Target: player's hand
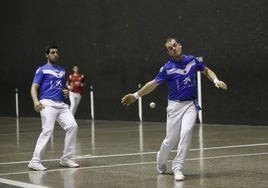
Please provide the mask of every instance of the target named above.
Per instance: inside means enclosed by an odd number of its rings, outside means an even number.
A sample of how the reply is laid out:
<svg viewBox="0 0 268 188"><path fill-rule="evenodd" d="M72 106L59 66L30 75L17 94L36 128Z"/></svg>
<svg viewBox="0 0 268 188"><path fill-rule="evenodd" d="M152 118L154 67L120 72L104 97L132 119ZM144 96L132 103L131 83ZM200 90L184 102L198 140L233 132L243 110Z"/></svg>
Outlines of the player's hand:
<svg viewBox="0 0 268 188"><path fill-rule="evenodd" d="M39 101L38 103L34 105L34 108L36 112L40 112L44 107Z"/></svg>
<svg viewBox="0 0 268 188"><path fill-rule="evenodd" d="M69 96L69 90L67 89L63 89L62 91L65 98L68 98Z"/></svg>
<svg viewBox="0 0 268 188"><path fill-rule="evenodd" d="M66 87L70 90L74 89L73 88L73 86L69 85Z"/></svg>
<svg viewBox="0 0 268 188"><path fill-rule="evenodd" d="M227 90L227 85L222 81L217 81L215 84L215 85L217 88L221 88L225 90Z"/></svg>
<svg viewBox="0 0 268 188"><path fill-rule="evenodd" d="M125 95L121 100L121 102L124 106L128 106L135 102L137 100L134 96L133 94L129 94Z"/></svg>

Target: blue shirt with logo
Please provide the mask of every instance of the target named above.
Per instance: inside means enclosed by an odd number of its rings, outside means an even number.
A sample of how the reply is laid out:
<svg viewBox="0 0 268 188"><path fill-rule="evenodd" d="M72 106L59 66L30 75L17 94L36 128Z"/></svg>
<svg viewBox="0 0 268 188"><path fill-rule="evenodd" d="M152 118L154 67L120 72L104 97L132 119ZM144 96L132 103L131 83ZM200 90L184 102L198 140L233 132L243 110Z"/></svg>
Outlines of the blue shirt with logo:
<svg viewBox="0 0 268 188"><path fill-rule="evenodd" d="M50 99L56 101L63 101L64 98L62 90L64 89L65 81L65 70L61 67L57 65L51 65L47 63L47 64L44 65L38 68L36 72L34 77L33 82L39 85L39 100L44 99Z"/></svg>
<svg viewBox="0 0 268 188"><path fill-rule="evenodd" d="M179 62L176 62L173 58L168 61L160 70L156 77L155 76L155 81L158 83L163 83L161 82L166 81L168 86L168 99L171 100L179 100L183 101L190 100L194 100L198 97L196 97L197 93L196 74L197 71L202 71L205 69L205 65L197 60L194 56L190 55L183 55L183 59Z"/></svg>

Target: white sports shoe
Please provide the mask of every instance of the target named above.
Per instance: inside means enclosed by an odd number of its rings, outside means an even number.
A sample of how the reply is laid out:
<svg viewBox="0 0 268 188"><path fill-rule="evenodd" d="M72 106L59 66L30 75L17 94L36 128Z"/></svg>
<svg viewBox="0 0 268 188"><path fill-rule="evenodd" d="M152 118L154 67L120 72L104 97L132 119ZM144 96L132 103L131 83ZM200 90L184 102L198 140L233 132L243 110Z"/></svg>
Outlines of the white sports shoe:
<svg viewBox="0 0 268 188"><path fill-rule="evenodd" d="M159 153L158 151L156 158L157 165L157 169L158 173L163 174L164 174L168 171L167 170L166 164L160 165L158 163L158 157Z"/></svg>
<svg viewBox="0 0 268 188"><path fill-rule="evenodd" d="M185 176L183 174L181 170L177 169L174 171L174 180L177 181L181 181L185 180Z"/></svg>
<svg viewBox="0 0 268 188"><path fill-rule="evenodd" d="M62 166L72 168L78 168L79 166L80 165L76 163L72 160L68 159L69 160L60 160L59 164Z"/></svg>
<svg viewBox="0 0 268 188"><path fill-rule="evenodd" d="M167 168L165 164L163 165L159 165L157 162L157 169L158 173L163 174L165 174L167 172Z"/></svg>
<svg viewBox="0 0 268 188"><path fill-rule="evenodd" d="M28 165L29 168L33 170L39 171L43 171L47 170L47 168L43 166L40 162L34 162L30 161Z"/></svg>

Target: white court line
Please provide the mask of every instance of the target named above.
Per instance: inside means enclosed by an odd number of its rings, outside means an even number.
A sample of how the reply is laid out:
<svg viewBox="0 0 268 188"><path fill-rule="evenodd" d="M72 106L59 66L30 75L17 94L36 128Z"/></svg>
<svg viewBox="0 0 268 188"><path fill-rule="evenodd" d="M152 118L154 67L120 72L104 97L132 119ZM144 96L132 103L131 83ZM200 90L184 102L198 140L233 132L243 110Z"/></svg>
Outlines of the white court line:
<svg viewBox="0 0 268 188"><path fill-rule="evenodd" d="M188 161L202 160L215 159L225 158L240 157L255 156L264 155L268 155L268 152L264 153L259 153L243 154L233 155L217 156L211 157L193 158L185 159ZM141 152L139 153L120 154L110 155L106 155L98 156L86 155L78 156L74 159L96 158L100 158L117 157L125 156L144 155L155 154L158 152ZM150 162L130 163L122 164L104 165L98 166L84 167L80 167L79 170L88 169L94 169L107 168L114 167L131 166L140 165L151 164L155 164L155 160ZM48 187L40 186L36 185L22 182L0 178L0 183L22 187L42 188L46 188ZM236 148L249 147L264 146L268 145L268 143L261 143L257 144L236 145L230 146L223 146L215 147L203 148L203 150L212 150L225 149ZM10 175L27 174L30 172L28 171L25 172L7 173L0 174L0 176ZM21 161L17 162L12 162L0 163L0 165L7 164L16 164L27 163L30 161ZM53 172L65 170L69 170L68 168L64 169L59 169L49 170L46 172ZM199 148L193 148L195 149L190 149L190 151L198 151L201 149ZM45 161L56 161L60 159L51 159L49 160L42 160ZM172 150L172 152L176 152L176 150ZM171 163L171 160L167 161Z"/></svg>
<svg viewBox="0 0 268 188"><path fill-rule="evenodd" d="M225 149L238 148L247 147L262 146L267 146L268 144L268 143L260 143L258 144L251 144L241 145L225 146L212 147L208 148L203 148L203 150L210 150L221 149ZM190 151L197 151L195 150L199 151L200 149L201 148L198 148L194 149L190 149Z"/></svg>
<svg viewBox="0 0 268 188"><path fill-rule="evenodd" d="M210 157L196 158L191 158L185 160L189 161L203 160L216 159L227 158L242 157L255 156L268 155L268 152L263 152L265 153L252 153L246 154L230 155L226 155ZM76 168L77 170L92 169L108 168L113 167L131 166L140 165L153 164L157 162L155 161L148 161L150 162L145 162L129 163L121 164L103 165L86 167L82 167ZM0 174L0 176L13 175L27 174L33 171L22 171L24 172L6 173ZM44 171L47 172L55 172L60 171L71 170L68 168L58 168L60 169L55 169ZM168 160L168 162L172 162L172 160ZM0 184L1 182L1 177L0 179ZM38 173L38 171L35 172Z"/></svg>
<svg viewBox="0 0 268 188"><path fill-rule="evenodd" d="M86 167L82 167L76 169L78 170L94 169L109 168L114 167L133 166L139 165L154 164L155 162L156 161L152 161L150 162L145 162L133 163L119 164L105 165ZM188 161L203 160L216 159L227 158L240 157L257 156L264 155L268 155L268 152L264 152L266 153L256 153L237 155L232 155L216 156L212 157L194 158L190 158L186 160ZM14 185L19 187L28 188L28 187L35 188L46 188L48 187L40 186L36 185L22 182L16 181L0 178L0 183L2 183L10 185ZM27 174L30 172L28 171L26 172L8 173L0 174L0 176L6 175L10 175ZM69 170L68 168L62 169L63 168L59 169L49 170L46 172L55 172L65 170ZM173 161L171 160L167 161L169 162Z"/></svg>
<svg viewBox="0 0 268 188"><path fill-rule="evenodd" d="M11 185L13 185L17 187L30 188L28 187L33 188L48 188L50 187L35 185L36 184L31 184L17 181L11 180L0 178L0 183Z"/></svg>
<svg viewBox="0 0 268 188"><path fill-rule="evenodd" d="M121 154L108 155L96 156L90 155L83 155L75 157L74 159L89 158L99 158L116 157L127 156L138 155L142 155L155 154L158 152L141 152L137 153ZM263 146L267 146L268 144L268 143L261 143L257 144L252 144L242 145L226 146L212 147L208 148L204 148L201 150L210 150L224 149L239 148L246 147ZM202 149L198 148L194 148L196 149L190 149L190 151L198 151ZM177 150L173 150L170 152L177 152Z"/></svg>
<svg viewBox="0 0 268 188"><path fill-rule="evenodd" d="M140 152L136 153L120 154L106 155L102 155L96 156L88 154L86 155L77 156L72 159L87 159L102 158L117 157L130 156L141 155L145 155L156 154L157 152L157 151L155 152ZM238 148L247 147L264 146L268 146L268 143L260 143L256 144L251 144L239 145L227 146L211 147L207 148L203 148L203 152L205 150L212 150L225 149ZM6 162L0 163L0 165L4 165L19 164L27 163L30 161L19 161L15 162ZM60 159L49 159L45 160L41 160L44 162L54 161L58 161ZM198 151L201 149L199 148L192 148L194 149L190 149L190 151ZM173 150L170 152L177 152L177 150Z"/></svg>

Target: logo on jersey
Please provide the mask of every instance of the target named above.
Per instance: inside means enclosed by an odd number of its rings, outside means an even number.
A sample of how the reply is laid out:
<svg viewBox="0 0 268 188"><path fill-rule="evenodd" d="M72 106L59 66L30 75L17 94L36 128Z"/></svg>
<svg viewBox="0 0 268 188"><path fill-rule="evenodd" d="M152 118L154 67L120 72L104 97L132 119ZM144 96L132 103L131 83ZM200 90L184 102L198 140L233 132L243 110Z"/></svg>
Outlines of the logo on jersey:
<svg viewBox="0 0 268 188"><path fill-rule="evenodd" d="M52 81L50 81L50 89L54 89L61 90L62 89L62 85L61 80L58 80L54 82Z"/></svg>
<svg viewBox="0 0 268 188"><path fill-rule="evenodd" d="M183 80L184 85L186 85L191 82L191 80L189 76L187 77Z"/></svg>
<svg viewBox="0 0 268 188"><path fill-rule="evenodd" d="M195 65L195 61L193 60L187 64L185 68L186 69L181 69L175 68L168 70L167 69L167 73L168 75L177 73L178 74L184 75L188 74L188 73L193 66Z"/></svg>
<svg viewBox="0 0 268 188"><path fill-rule="evenodd" d="M45 74L54 75L52 76L56 77L55 79L51 79L49 83L50 83L50 89L52 89L61 90L63 87L61 79L65 74L65 71L60 71L56 69L52 70L48 69L44 69L43 72Z"/></svg>

